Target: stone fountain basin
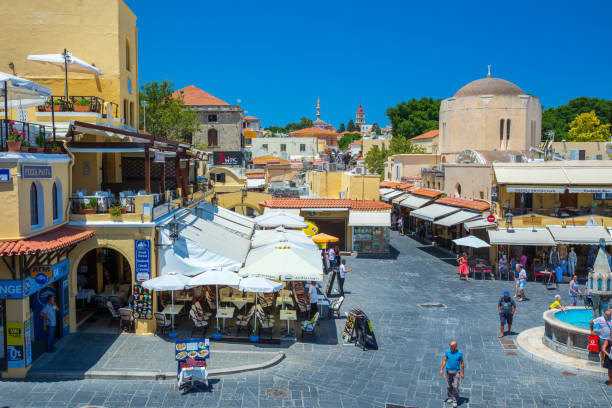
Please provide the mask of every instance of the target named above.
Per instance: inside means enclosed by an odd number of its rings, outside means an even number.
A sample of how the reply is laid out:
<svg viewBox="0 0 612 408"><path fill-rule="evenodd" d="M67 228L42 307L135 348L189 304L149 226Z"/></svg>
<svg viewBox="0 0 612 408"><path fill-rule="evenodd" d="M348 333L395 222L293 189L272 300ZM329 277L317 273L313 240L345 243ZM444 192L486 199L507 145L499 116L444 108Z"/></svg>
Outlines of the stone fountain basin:
<svg viewBox="0 0 612 408"><path fill-rule="evenodd" d="M560 353L573 357L591 361L599 361L599 353L589 351L587 348L590 334L590 329L578 326L561 321L555 315L563 312L558 309L554 309L543 312L543 318L545 325L544 335L542 339L543 343L548 347ZM577 306L571 307L566 308L571 311L577 309L584 310L586 308Z"/></svg>

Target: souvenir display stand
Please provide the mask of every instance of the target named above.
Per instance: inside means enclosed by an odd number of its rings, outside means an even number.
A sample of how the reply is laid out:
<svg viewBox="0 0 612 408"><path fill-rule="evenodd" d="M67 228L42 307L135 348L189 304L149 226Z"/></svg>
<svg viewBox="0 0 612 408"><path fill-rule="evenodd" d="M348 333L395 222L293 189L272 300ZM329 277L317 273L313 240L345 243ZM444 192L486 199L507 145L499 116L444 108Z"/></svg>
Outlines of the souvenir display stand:
<svg viewBox="0 0 612 408"><path fill-rule="evenodd" d="M350 312L346 313L347 318L343 332L342 338L345 343L349 343L354 342L356 346L361 345L364 351L367 348L377 350L378 347L371 322L365 313L359 309L352 309Z"/></svg>

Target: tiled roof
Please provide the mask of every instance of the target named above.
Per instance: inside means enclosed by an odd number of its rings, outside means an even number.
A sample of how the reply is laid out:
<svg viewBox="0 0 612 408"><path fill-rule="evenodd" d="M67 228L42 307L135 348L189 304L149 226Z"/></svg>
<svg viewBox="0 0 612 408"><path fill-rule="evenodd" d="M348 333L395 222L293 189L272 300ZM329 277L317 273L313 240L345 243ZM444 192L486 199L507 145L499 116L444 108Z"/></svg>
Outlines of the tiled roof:
<svg viewBox="0 0 612 408"><path fill-rule="evenodd" d="M321 198L273 198L263 202L260 204L265 207L276 208L345 208L363 210L383 210L390 209L392 205L379 201L356 200L346 199Z"/></svg>
<svg viewBox="0 0 612 408"><path fill-rule="evenodd" d="M424 133L420 135L414 137L408 140L412 141L417 140L431 139L439 136L439 131L440 130L436 129Z"/></svg>
<svg viewBox="0 0 612 408"><path fill-rule="evenodd" d="M299 136L303 137L310 136L338 136L338 133L334 131L322 128L316 127L310 127L295 131L290 133L291 136Z"/></svg>
<svg viewBox="0 0 612 408"><path fill-rule="evenodd" d="M444 204L456 207L464 208L479 211L484 211L489 209L490 205L486 202L470 200L458 198L450 197L445 197L434 201L439 204Z"/></svg>
<svg viewBox="0 0 612 408"><path fill-rule="evenodd" d="M20 240L0 242L0 256L8 256L32 254L38 253L42 254L70 246L93 236L93 231L82 230L66 227L61 227L34 237Z"/></svg>
<svg viewBox="0 0 612 408"><path fill-rule="evenodd" d="M401 183L389 181L381 181L379 184L380 187L391 188L397 188L395 187L401 184Z"/></svg>
<svg viewBox="0 0 612 408"><path fill-rule="evenodd" d="M413 188L413 185L411 184L406 183L402 183L398 185L394 188L399 189L405 191L409 190L409 189Z"/></svg>
<svg viewBox="0 0 612 408"><path fill-rule="evenodd" d="M180 97L182 92L183 101L185 105L192 106L207 106L230 105L222 100L198 88L193 85L188 85L188 86L178 90L173 93L173 97L176 98Z"/></svg>
<svg viewBox="0 0 612 408"><path fill-rule="evenodd" d="M437 190L430 189L424 188L418 188L410 191L411 194L413 194L431 198L437 197L443 194L441 191Z"/></svg>
<svg viewBox="0 0 612 408"><path fill-rule="evenodd" d="M253 159L253 164L261 165L270 164L285 164L289 163L289 161L272 155L262 155L264 156L259 156Z"/></svg>
<svg viewBox="0 0 612 408"><path fill-rule="evenodd" d="M253 116L247 116L243 118L246 120L259 120L259 119Z"/></svg>

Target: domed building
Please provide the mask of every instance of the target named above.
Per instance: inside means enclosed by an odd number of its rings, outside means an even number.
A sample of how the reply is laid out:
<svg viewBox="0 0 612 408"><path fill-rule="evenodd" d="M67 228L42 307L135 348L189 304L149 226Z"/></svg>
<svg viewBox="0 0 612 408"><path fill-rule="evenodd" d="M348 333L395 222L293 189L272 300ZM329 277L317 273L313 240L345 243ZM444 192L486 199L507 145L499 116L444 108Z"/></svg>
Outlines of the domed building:
<svg viewBox="0 0 612 408"><path fill-rule="evenodd" d="M527 94L518 86L504 79L491 77L490 70L487 77L470 82L457 91L453 97L445 99L441 102L439 120L439 150L446 162L454 161L455 155L467 149L480 150L502 150L527 151L530 147L539 145L540 141L542 111L539 98Z"/></svg>

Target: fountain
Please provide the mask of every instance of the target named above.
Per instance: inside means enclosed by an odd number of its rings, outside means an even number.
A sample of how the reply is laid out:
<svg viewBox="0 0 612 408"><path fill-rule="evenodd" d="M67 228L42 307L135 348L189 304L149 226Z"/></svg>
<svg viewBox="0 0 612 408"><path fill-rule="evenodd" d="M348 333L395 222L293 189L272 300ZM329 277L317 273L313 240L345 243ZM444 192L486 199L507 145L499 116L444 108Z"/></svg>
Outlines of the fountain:
<svg viewBox="0 0 612 408"><path fill-rule="evenodd" d="M605 248L605 241L601 238L599 251L592 270L589 274L587 284L593 300L593 311L580 307L571 307L565 312L557 310L551 310L544 312L543 317L545 324L544 335L542 339L543 343L550 348L566 355L593 361L599 361L598 353L591 352L587 349L590 332L590 322L596 317L601 316L612 298L612 272L608 263Z"/></svg>

